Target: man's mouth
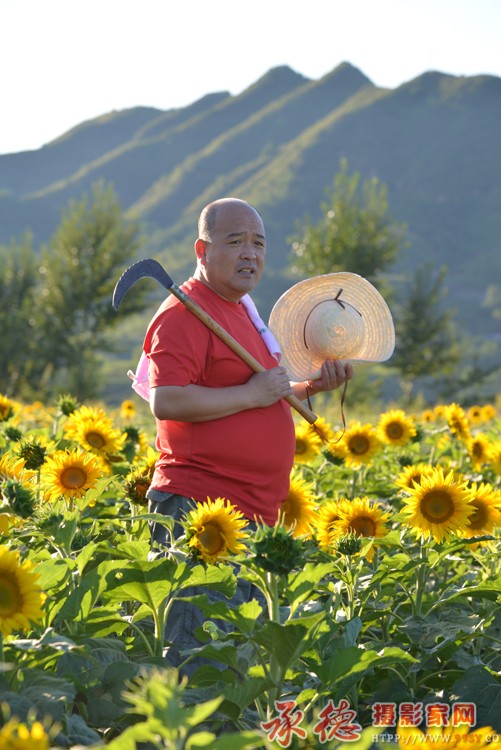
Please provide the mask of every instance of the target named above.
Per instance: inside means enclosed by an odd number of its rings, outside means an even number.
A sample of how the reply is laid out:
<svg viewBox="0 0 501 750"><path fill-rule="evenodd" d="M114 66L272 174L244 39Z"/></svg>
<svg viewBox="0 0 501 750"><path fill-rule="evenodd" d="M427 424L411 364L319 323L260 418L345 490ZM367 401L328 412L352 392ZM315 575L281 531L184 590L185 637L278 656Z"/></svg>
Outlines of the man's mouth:
<svg viewBox="0 0 501 750"><path fill-rule="evenodd" d="M242 267L238 270L238 274L247 275L253 275L255 272L255 268L248 266L244 267Z"/></svg>

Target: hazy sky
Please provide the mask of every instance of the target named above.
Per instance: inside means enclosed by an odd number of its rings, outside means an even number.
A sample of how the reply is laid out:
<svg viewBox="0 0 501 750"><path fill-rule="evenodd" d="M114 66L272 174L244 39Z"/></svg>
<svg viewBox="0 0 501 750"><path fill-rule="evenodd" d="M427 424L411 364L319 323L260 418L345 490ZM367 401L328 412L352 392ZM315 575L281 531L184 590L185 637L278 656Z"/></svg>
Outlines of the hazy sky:
<svg viewBox="0 0 501 750"><path fill-rule="evenodd" d="M318 79L345 60L355 65L378 86L394 88L428 70L466 76L487 73L501 77L501 0L249 0L49 0L0 0L0 114L0 154L38 148L82 122L114 110L143 105L166 109L187 105L208 93L225 90L237 95L273 67L286 64L308 78Z"/></svg>

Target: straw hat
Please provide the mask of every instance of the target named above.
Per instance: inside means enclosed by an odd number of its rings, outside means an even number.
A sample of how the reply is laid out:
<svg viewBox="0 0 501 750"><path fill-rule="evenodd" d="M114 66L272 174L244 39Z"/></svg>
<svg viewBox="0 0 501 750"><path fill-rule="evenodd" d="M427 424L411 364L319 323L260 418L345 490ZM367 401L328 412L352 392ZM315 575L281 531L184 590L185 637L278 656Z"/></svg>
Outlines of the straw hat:
<svg viewBox="0 0 501 750"><path fill-rule="evenodd" d="M281 365L285 367L292 380L299 382L320 376L318 370L325 359L336 359L352 362L381 362L387 360L393 353L395 342L395 333L391 313L384 299L372 284L357 274L345 272L317 276L297 283L280 297L271 311L269 327L277 339L282 349Z"/></svg>

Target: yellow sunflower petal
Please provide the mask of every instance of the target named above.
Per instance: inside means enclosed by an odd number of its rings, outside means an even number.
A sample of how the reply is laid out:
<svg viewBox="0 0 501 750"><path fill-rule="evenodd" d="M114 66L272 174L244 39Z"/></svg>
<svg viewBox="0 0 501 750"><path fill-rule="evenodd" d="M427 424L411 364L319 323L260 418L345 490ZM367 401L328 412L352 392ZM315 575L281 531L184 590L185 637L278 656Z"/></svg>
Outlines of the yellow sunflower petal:
<svg viewBox="0 0 501 750"><path fill-rule="evenodd" d="M43 726L40 722L36 721L30 726L23 723L19 723L17 719L10 719L0 730L0 747L6 750L49 750L50 743L50 739Z"/></svg>
<svg viewBox="0 0 501 750"><path fill-rule="evenodd" d="M41 590L38 584L38 576L33 570L33 565L28 561L20 562L19 553L9 550L6 546L0 545L0 632L8 636L14 631L25 631L29 629L31 623L39 622L43 616L42 606L45 600L45 595Z"/></svg>
<svg viewBox="0 0 501 750"><path fill-rule="evenodd" d="M287 529L292 530L293 537L306 536L310 536L316 521L316 516L314 488L312 484L305 481L297 470L294 470L292 474L288 496L283 502L280 509L280 515Z"/></svg>

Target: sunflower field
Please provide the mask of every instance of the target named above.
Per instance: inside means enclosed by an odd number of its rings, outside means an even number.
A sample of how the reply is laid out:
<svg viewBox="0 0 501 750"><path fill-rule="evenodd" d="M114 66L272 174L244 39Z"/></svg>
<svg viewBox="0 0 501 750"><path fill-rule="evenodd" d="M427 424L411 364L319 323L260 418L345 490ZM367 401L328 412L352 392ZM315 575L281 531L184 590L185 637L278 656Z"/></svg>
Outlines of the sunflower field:
<svg viewBox="0 0 501 750"><path fill-rule="evenodd" d="M482 748L501 744L501 580L499 560L501 513L501 420L494 404L465 407L452 402L412 414L396 407L341 427L324 419L296 423L296 457L289 492L276 525L251 527L226 498L210 498L184 517L180 534L173 535L173 519L149 513L145 498L156 458L153 417L130 400L113 410L99 404L82 405L66 394L52 405L18 403L0 394L0 750L96 749L123 750L204 750L353 748ZM164 630L173 602L189 595L204 614L205 624L197 630L198 648L187 653L179 671L168 665ZM230 601L241 578L253 583L260 596L234 607ZM164 525L169 543L160 548L150 542L151 523ZM194 658L202 662L195 671L184 670ZM206 592L216 591L220 598L210 602Z"/></svg>

